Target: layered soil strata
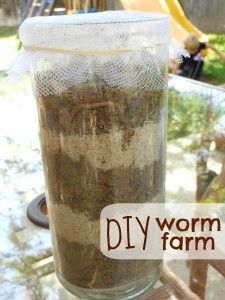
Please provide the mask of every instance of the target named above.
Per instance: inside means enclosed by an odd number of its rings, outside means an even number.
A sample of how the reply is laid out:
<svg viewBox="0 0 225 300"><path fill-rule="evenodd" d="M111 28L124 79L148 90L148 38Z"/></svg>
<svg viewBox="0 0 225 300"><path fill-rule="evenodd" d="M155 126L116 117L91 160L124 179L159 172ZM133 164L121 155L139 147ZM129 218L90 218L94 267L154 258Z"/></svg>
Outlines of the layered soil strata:
<svg viewBox="0 0 225 300"><path fill-rule="evenodd" d="M132 88L118 88L109 86L98 78L98 84L83 83L57 95L39 96L37 100L40 124L40 135L44 167L48 193L50 220L54 243L57 269L69 284L84 288L105 289L128 284L139 280L157 269L159 261L125 261L109 259L102 254L99 248L99 219L101 211L105 206L114 203L129 203L162 202L164 198L165 126L166 104L166 98L164 90L154 91L148 91Z"/></svg>

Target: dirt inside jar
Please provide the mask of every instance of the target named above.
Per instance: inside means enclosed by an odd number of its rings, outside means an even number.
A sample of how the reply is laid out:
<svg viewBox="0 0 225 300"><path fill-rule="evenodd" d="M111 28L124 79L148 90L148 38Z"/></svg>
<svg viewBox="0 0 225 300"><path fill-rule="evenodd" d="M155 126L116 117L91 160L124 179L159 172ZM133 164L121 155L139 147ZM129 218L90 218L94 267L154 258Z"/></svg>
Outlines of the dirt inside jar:
<svg viewBox="0 0 225 300"><path fill-rule="evenodd" d="M160 202L164 201L164 167L166 98L164 90L149 91L133 88L119 88L110 86L100 79L90 82L86 82L71 88L59 94L37 97L40 125L40 135L42 151L48 194L49 213L55 251L56 266L62 277L72 285L90 289L105 289L125 285L139 280L158 269L160 261L138 260L114 260L106 257L100 252L99 221L100 213L105 206L115 203L131 203Z"/></svg>

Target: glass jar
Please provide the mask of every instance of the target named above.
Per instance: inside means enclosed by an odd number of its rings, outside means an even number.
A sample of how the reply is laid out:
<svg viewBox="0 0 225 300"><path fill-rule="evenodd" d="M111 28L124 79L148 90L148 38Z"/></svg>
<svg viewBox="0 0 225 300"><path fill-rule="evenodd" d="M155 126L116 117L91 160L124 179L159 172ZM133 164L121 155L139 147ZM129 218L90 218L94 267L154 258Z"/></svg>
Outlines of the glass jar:
<svg viewBox="0 0 225 300"><path fill-rule="evenodd" d="M69 291L83 299L132 299L148 290L159 278L161 261L141 260L113 260L103 255L100 250L100 213L105 206L115 203L129 203L164 202L166 128L167 116L167 80L169 29L169 20L167 15L136 12L106 12L93 14L57 17L39 17L26 20L20 30L20 36L24 46L24 50L31 58L33 87L38 109L40 129L40 137L51 231L53 243L55 270L60 281Z"/></svg>

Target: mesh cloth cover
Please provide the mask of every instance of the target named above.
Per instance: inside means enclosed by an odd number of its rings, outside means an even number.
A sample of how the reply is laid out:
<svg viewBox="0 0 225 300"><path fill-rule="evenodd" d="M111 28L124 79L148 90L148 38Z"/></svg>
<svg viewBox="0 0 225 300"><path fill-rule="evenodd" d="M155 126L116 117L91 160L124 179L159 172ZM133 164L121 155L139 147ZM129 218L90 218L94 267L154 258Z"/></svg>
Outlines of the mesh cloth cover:
<svg viewBox="0 0 225 300"><path fill-rule="evenodd" d="M172 50L172 56L179 60L181 56L187 54L182 45L175 44L170 42L170 23L168 15L152 13L119 11L110 11L99 13L83 14L71 16L39 17L30 18L24 21L20 27L19 34L23 47L19 52L10 71L10 77L19 78L25 73L32 71L35 81L35 92L44 95L59 93L75 85L93 78L93 74L97 75L108 84L119 87L130 86L151 90L161 89L165 83L165 72L169 56L169 43Z"/></svg>

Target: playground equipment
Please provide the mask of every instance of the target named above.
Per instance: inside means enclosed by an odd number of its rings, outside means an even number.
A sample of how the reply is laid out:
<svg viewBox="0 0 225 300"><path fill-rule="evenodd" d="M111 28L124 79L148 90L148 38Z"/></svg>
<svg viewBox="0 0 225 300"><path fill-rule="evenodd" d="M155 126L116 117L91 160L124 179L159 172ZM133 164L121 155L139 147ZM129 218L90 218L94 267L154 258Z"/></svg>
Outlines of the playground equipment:
<svg viewBox="0 0 225 300"><path fill-rule="evenodd" d="M118 0L113 1L109 0L25 0L22 10L21 18L20 23L27 17L41 16L60 15L64 14L85 13L90 13L100 11L120 9L123 9Z"/></svg>
<svg viewBox="0 0 225 300"><path fill-rule="evenodd" d="M56 9L55 14L61 14L66 14L66 10L64 6L64 1L54 0L25 0L21 15L20 24L27 18L30 17L48 15L48 16L53 14ZM58 9L58 13L57 13L57 9ZM61 10L59 10L60 7Z"/></svg>
<svg viewBox="0 0 225 300"><path fill-rule="evenodd" d="M184 37L189 33L195 33L201 41L206 41L207 39L206 35L202 33L199 29L190 22L186 16L178 0L121 0L121 3L126 10L136 10L156 12L166 13L171 16L171 23L172 35L176 40L183 41Z"/></svg>
<svg viewBox="0 0 225 300"><path fill-rule="evenodd" d="M172 32L172 37L179 41L183 41L184 37L189 33L195 33L201 41L207 41L207 36L194 25L191 22L187 17L183 9L178 0L116 0L112 1L108 0L32 0L25 0L25 4L23 9L21 21L22 21L27 17L32 17L38 15L68 14L81 13L88 13L107 10L119 10L123 9L128 10L133 10L165 13L171 15ZM189 8L189 15L190 13L190 6ZM181 2L183 6L183 1L181 1Z"/></svg>

